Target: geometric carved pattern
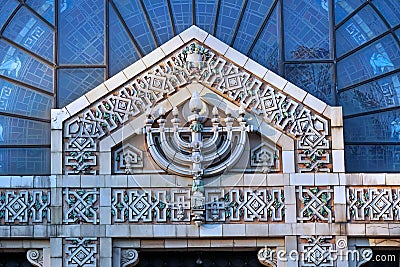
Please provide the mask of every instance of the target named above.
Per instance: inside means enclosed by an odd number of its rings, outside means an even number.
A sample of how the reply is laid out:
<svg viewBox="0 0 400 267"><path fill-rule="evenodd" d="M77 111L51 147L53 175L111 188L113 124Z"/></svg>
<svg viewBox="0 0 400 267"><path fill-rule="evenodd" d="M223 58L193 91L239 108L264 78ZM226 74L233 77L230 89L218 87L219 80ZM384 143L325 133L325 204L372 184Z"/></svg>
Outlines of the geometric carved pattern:
<svg viewBox="0 0 400 267"><path fill-rule="evenodd" d="M28 250L26 255L27 257L27 259L33 266L38 267L42 267L43 265L43 249L32 249Z"/></svg>
<svg viewBox="0 0 400 267"><path fill-rule="evenodd" d="M387 221L400 220L400 188L347 188L347 220L364 221Z"/></svg>
<svg viewBox="0 0 400 267"><path fill-rule="evenodd" d="M112 207L113 223L138 222L189 222L191 207L190 188L177 190L175 189L160 189L156 190L144 189L127 189L129 190L116 189L112 191ZM206 202L206 221L213 222L230 222L243 221L248 222L283 221L284 211L284 198L282 189L233 189L228 191L211 189L205 190Z"/></svg>
<svg viewBox="0 0 400 267"><path fill-rule="evenodd" d="M335 266L334 259L334 255L332 255L334 247L332 236L300 236L300 249L301 257L300 266Z"/></svg>
<svg viewBox="0 0 400 267"><path fill-rule="evenodd" d="M334 220L333 215L333 207L331 202L333 190L329 186L325 188L317 187L306 187L300 186L296 191L298 195L300 209L299 210L299 217L297 218L299 222L331 222Z"/></svg>
<svg viewBox="0 0 400 267"><path fill-rule="evenodd" d="M13 223L17 222L22 223L43 223L45 218L50 223L50 191L35 190L33 191L22 190L18 191L10 190L0 190L0 224L9 223Z"/></svg>
<svg viewBox="0 0 400 267"><path fill-rule="evenodd" d="M125 123L137 117L163 100L165 96L173 94L177 89L187 85L194 81L199 82L222 95L229 100L237 103L251 112L264 118L269 124L293 137L297 140L297 171L302 172L330 172L330 162L328 121L324 118L269 85L218 54L197 43L191 43L180 51L165 59L151 69L142 74L135 77L109 95L105 97L66 121L64 127L64 144L65 174L96 174L98 167L97 153L99 140L119 128ZM190 62L194 58L200 58L201 62Z"/></svg>
<svg viewBox="0 0 400 267"><path fill-rule="evenodd" d="M279 161L279 150L277 149L272 145L266 142L262 142L262 143L255 147L251 149L250 156L251 154L251 159L250 166L260 168L262 172L266 173L270 171L278 171L280 166Z"/></svg>
<svg viewBox="0 0 400 267"><path fill-rule="evenodd" d="M277 260L276 249L273 249L265 247L265 248L260 249L257 254L259 262L263 265L265 266L272 267L277 267Z"/></svg>
<svg viewBox="0 0 400 267"><path fill-rule="evenodd" d="M97 267L97 238L65 238L65 255L66 253L65 262L65 267Z"/></svg>
<svg viewBox="0 0 400 267"><path fill-rule="evenodd" d="M143 152L130 144L124 144L121 148L117 149L114 153L114 173L122 174L125 173L133 173L133 168L143 168Z"/></svg>
<svg viewBox="0 0 400 267"><path fill-rule="evenodd" d="M66 224L91 223L96 224L99 222L97 211L98 209L97 196L99 193L97 189L95 189L88 191L81 189L76 189L72 190L68 188L65 188L64 192L64 218L63 222Z"/></svg>

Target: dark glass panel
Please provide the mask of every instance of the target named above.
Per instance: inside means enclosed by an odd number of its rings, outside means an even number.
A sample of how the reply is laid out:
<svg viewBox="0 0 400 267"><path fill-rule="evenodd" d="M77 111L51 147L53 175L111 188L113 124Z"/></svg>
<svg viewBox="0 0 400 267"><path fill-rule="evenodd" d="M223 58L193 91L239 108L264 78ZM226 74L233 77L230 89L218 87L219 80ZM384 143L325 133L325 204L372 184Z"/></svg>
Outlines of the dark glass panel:
<svg viewBox="0 0 400 267"><path fill-rule="evenodd" d="M217 26L216 33L216 37L227 44L230 44L242 9L243 1L239 0L221 0L219 13Z"/></svg>
<svg viewBox="0 0 400 267"><path fill-rule="evenodd" d="M337 55L340 56L345 53L372 39L383 32L388 29L376 13L370 6L366 6L350 19L339 28L336 32L336 47Z"/></svg>
<svg viewBox="0 0 400 267"><path fill-rule="evenodd" d="M22 7L16 14L7 26L3 34L6 37L18 44L48 60L52 62L54 57L53 52L54 33L52 29L46 24L24 7Z"/></svg>
<svg viewBox="0 0 400 267"><path fill-rule="evenodd" d="M54 24L54 1L56 0L28 0L27 3L33 9L44 18L51 23ZM67 5L67 1L65 0L63 1L59 1L62 2L58 4L62 5Z"/></svg>
<svg viewBox="0 0 400 267"><path fill-rule="evenodd" d="M396 26L396 25L400 24L400 1L398 0L373 0L373 4L377 7L384 17L392 27Z"/></svg>
<svg viewBox="0 0 400 267"><path fill-rule="evenodd" d="M218 0L203 0L201 1L196 1L196 9L195 7L196 13L196 25L200 28L201 28L207 32L212 34L213 33L213 29L216 13Z"/></svg>
<svg viewBox="0 0 400 267"><path fill-rule="evenodd" d="M145 54L149 53L154 50L156 46L152 37L151 32L146 20L145 16L138 0L131 0L129 1L119 0L114 2L118 9L130 31L134 37L143 53Z"/></svg>
<svg viewBox="0 0 400 267"><path fill-rule="evenodd" d="M58 107L62 107L65 106L91 90L102 82L104 81L104 73L105 69L99 68L87 68L83 69L59 69L58 72L59 83L58 90Z"/></svg>
<svg viewBox="0 0 400 267"><path fill-rule="evenodd" d="M284 15L285 58L289 60L316 59L326 59L330 58L329 41L329 15L328 8L324 0L320 4L313 0L286 0L283 5Z"/></svg>
<svg viewBox="0 0 400 267"><path fill-rule="evenodd" d="M323 63L312 63L307 64L289 64L285 65L285 77L290 81L301 88L310 93L321 100L331 105L335 105L335 91L333 85L333 64Z"/></svg>
<svg viewBox="0 0 400 267"><path fill-rule="evenodd" d="M363 116L346 119L344 121L344 133L346 137L346 142L383 142L388 141L400 142L400 109L397 110L379 113Z"/></svg>
<svg viewBox="0 0 400 267"><path fill-rule="evenodd" d="M365 80L398 68L400 65L400 50L398 44L391 35L384 37L354 54L337 63L338 81L338 87L339 89Z"/></svg>
<svg viewBox="0 0 400 267"><path fill-rule="evenodd" d="M40 175L48 175L50 172L50 148L0 148L0 175L33 175L31 174Z"/></svg>
<svg viewBox="0 0 400 267"><path fill-rule="evenodd" d="M250 47L249 47L254 40L258 31L261 26L263 21L272 5L273 0L249 0L235 40L233 47L242 53L246 54Z"/></svg>
<svg viewBox="0 0 400 267"><path fill-rule="evenodd" d="M85 1L75 0L68 0L59 5L58 49L59 61L60 64L104 64L104 0L89 0Z"/></svg>
<svg viewBox="0 0 400 267"><path fill-rule="evenodd" d="M166 0L161 1L147 0L143 0L144 4L148 13L154 30L156 34L157 41L161 44L165 43L173 37L173 32Z"/></svg>
<svg viewBox="0 0 400 267"><path fill-rule="evenodd" d="M254 47L250 53L250 57L257 62L275 72L279 72L278 64L279 56L278 32L277 21L277 10L276 7L261 34Z"/></svg>
<svg viewBox="0 0 400 267"><path fill-rule="evenodd" d="M2 28L5 23L9 18L12 13L16 8L18 6L19 2L15 0L0 0L0 28Z"/></svg>
<svg viewBox="0 0 400 267"><path fill-rule="evenodd" d="M345 145L345 154L346 172L400 172L400 145Z"/></svg>
<svg viewBox="0 0 400 267"><path fill-rule="evenodd" d="M367 0L336 0L334 1L335 5L335 20L336 24L343 20L345 18L363 3Z"/></svg>
<svg viewBox="0 0 400 267"><path fill-rule="evenodd" d="M188 28L192 25L192 1L190 0L171 0L171 7L173 15L174 23L177 35L183 31Z"/></svg>
<svg viewBox="0 0 400 267"><path fill-rule="evenodd" d="M37 145L46 145L50 144L50 124L48 123L35 121L24 119L5 116L0 116L0 145L28 145L32 144Z"/></svg>
<svg viewBox="0 0 400 267"><path fill-rule="evenodd" d="M53 68L35 59L29 55L15 47L8 44L0 40L0 74L11 78L40 88L53 93Z"/></svg>
<svg viewBox="0 0 400 267"><path fill-rule="evenodd" d="M0 112L6 112L16 114L45 119L50 119L50 110L53 106L53 97L45 94L40 93L24 87L13 84L4 80L0 79Z"/></svg>
<svg viewBox="0 0 400 267"><path fill-rule="evenodd" d="M342 106L344 115L348 115L391 107L400 106L400 74L396 74L394 75L388 76L343 92L339 93L339 104Z"/></svg>
<svg viewBox="0 0 400 267"><path fill-rule="evenodd" d="M109 15L109 68L110 76L114 75L134 62L140 58L136 50L122 24L111 5L110 4Z"/></svg>
<svg viewBox="0 0 400 267"><path fill-rule="evenodd" d="M400 29L399 29L395 32L397 36L400 40Z"/></svg>

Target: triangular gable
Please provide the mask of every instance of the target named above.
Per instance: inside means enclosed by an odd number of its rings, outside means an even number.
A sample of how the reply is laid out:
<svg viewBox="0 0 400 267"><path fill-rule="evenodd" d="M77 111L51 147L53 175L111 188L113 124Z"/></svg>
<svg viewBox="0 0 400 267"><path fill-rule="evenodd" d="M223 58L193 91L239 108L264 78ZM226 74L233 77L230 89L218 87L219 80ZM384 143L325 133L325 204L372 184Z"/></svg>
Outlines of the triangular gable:
<svg viewBox="0 0 400 267"><path fill-rule="evenodd" d="M52 174L97 174L108 168L109 164L101 160L100 143L111 139L110 145L120 142L122 134L116 135L126 124L142 115L149 108L156 108L166 102L171 106L181 103L173 98L179 91L192 84L199 84L225 101L237 106L243 106L251 114L286 137L290 137L295 141L295 145L284 151L283 158L284 172L344 172L343 133L341 111L341 107L332 107L299 88L195 26L193 26L83 96L60 110L52 110ZM102 153L111 153L106 149ZM130 128L134 131L139 129Z"/></svg>

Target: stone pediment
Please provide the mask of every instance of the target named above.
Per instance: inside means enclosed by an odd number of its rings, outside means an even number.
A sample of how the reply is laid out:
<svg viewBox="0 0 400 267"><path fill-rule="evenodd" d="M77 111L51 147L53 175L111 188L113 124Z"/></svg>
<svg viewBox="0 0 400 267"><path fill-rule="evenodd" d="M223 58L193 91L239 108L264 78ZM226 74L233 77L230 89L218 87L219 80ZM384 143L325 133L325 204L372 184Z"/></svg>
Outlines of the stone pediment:
<svg viewBox="0 0 400 267"><path fill-rule="evenodd" d="M280 148L281 167L280 171L285 173L304 172L344 172L344 159L341 108L328 105L210 35L197 27L193 26L64 108L59 110L52 110L52 174L113 174L112 158L116 147L136 134L141 134L145 123L145 112L149 110L156 112L161 106L168 114L174 107L182 105L189 100L193 92L197 91L204 102L211 106L217 106L219 110L227 106L234 110L243 107L247 117L254 119L250 123L259 133ZM132 152L129 156L137 159L138 154Z"/></svg>

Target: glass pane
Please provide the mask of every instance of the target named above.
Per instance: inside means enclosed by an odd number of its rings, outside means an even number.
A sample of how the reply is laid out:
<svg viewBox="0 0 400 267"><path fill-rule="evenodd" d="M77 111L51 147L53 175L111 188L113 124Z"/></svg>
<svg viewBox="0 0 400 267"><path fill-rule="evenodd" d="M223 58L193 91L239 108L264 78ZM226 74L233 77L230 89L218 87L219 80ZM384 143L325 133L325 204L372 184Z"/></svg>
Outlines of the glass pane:
<svg viewBox="0 0 400 267"><path fill-rule="evenodd" d="M50 148L0 148L0 175L48 175L50 172Z"/></svg>
<svg viewBox="0 0 400 267"><path fill-rule="evenodd" d="M15 9L18 6L19 2L15 0L0 0L0 27L1 29L6 21L7 21L11 14Z"/></svg>
<svg viewBox="0 0 400 267"><path fill-rule="evenodd" d="M104 0L89 0L85 1L75 0L68 0L59 5L59 19L58 36L59 40L58 44L59 64L104 64Z"/></svg>
<svg viewBox="0 0 400 267"><path fill-rule="evenodd" d="M46 145L50 144L50 123L41 122L24 119L5 116L0 116L0 144L3 145Z"/></svg>
<svg viewBox="0 0 400 267"><path fill-rule="evenodd" d="M385 108L397 106L400 106L400 74L395 74L360 86L350 90L339 93L339 104L342 106L344 115L348 115Z"/></svg>
<svg viewBox="0 0 400 267"><path fill-rule="evenodd" d="M346 119L344 121L344 133L346 137L346 142L375 142L396 141L400 141L400 109L393 111L379 113L358 117Z"/></svg>
<svg viewBox="0 0 400 267"><path fill-rule="evenodd" d="M5 112L22 115L39 118L46 119L50 119L50 110L53 106L53 97L45 94L40 93L24 87L13 84L4 80L0 79L0 112Z"/></svg>
<svg viewBox="0 0 400 267"><path fill-rule="evenodd" d="M400 1L398 0L373 0L373 3L378 9L393 28L395 26L399 24L400 24Z"/></svg>
<svg viewBox="0 0 400 267"><path fill-rule="evenodd" d="M367 6L359 12L339 28L336 32L336 49L338 56L340 56L345 53L372 39L378 35L384 32L387 28L380 18L370 6Z"/></svg>
<svg viewBox="0 0 400 267"><path fill-rule="evenodd" d="M192 0L171 0L171 6L176 32L178 34L188 28L192 25Z"/></svg>
<svg viewBox="0 0 400 267"><path fill-rule="evenodd" d="M311 63L309 64L289 64L285 65L285 78L306 91L310 93L321 100L331 105L335 105L335 93L333 85L333 64L323 63Z"/></svg>
<svg viewBox="0 0 400 267"><path fill-rule="evenodd" d="M334 1L335 5L335 20L336 24L337 24L345 18L363 3L367 0L336 0Z"/></svg>
<svg viewBox="0 0 400 267"><path fill-rule="evenodd" d="M0 74L11 78L40 88L49 92L53 92L53 68L33 58L29 55L22 51L0 40Z"/></svg>
<svg viewBox="0 0 400 267"><path fill-rule="evenodd" d="M346 145L345 148L345 152L346 172L400 172L400 145Z"/></svg>
<svg viewBox="0 0 400 267"><path fill-rule="evenodd" d="M399 29L395 32L397 36L400 40L400 29Z"/></svg>
<svg viewBox="0 0 400 267"><path fill-rule="evenodd" d="M56 0L28 0L27 3L33 9L44 18L51 23L54 24L54 1ZM67 1L60 1L60 5L67 5Z"/></svg>
<svg viewBox="0 0 400 267"><path fill-rule="evenodd" d="M272 0L249 0L248 3L236 37L233 47L242 53L246 54L255 38L257 33L263 22L273 2Z"/></svg>
<svg viewBox="0 0 400 267"><path fill-rule="evenodd" d="M165 0L164 1L144 0L144 4L148 13L154 30L156 34L157 41L161 44L165 43L173 37L173 32L169 13L167 4Z"/></svg>
<svg viewBox="0 0 400 267"><path fill-rule="evenodd" d="M110 4L109 15L109 68L110 76L114 75L134 62L140 58L127 33L121 23L114 10Z"/></svg>
<svg viewBox="0 0 400 267"><path fill-rule="evenodd" d="M123 1L119 0L120 1L114 1L118 9L130 31L134 37L143 53L145 54L149 53L154 50L156 46L153 39L148 25L145 16L141 7L138 0Z"/></svg>
<svg viewBox="0 0 400 267"><path fill-rule="evenodd" d="M201 1L196 1L196 25L201 28L207 32L212 34L213 30L214 22L216 18L217 3L218 1L216 0L205 0Z"/></svg>
<svg viewBox="0 0 400 267"><path fill-rule="evenodd" d="M53 51L54 33L52 29L46 24L33 14L27 9L23 7L17 13L13 18L6 28L4 32L4 36L24 47L28 50L33 52L50 61L53 62Z"/></svg>
<svg viewBox="0 0 400 267"><path fill-rule="evenodd" d="M330 58L329 43L329 14L327 6L323 1L319 4L312 0L285 0L283 6L284 14L285 56L285 58L289 60L314 59L326 59Z"/></svg>
<svg viewBox="0 0 400 267"><path fill-rule="evenodd" d="M250 54L250 58L251 58L262 65L275 72L279 72L278 64L279 56L278 32L277 23L277 10L276 7L267 23L255 45Z"/></svg>
<svg viewBox="0 0 400 267"><path fill-rule="evenodd" d="M98 85L104 81L104 73L105 69L99 68L86 68L84 69L59 69L58 72L58 107L63 107L75 100Z"/></svg>
<svg viewBox="0 0 400 267"><path fill-rule="evenodd" d="M230 44L241 12L242 8L244 2L239 0L221 0L217 26L216 33L216 37L227 44Z"/></svg>
<svg viewBox="0 0 400 267"><path fill-rule="evenodd" d="M399 47L397 43L391 35L389 35L381 39L366 47L354 54L337 63L338 80L338 85L339 89L362 81L390 71L396 69L400 66L400 58Z"/></svg>

